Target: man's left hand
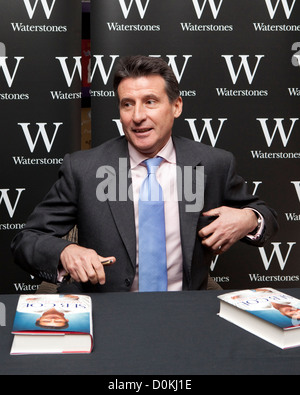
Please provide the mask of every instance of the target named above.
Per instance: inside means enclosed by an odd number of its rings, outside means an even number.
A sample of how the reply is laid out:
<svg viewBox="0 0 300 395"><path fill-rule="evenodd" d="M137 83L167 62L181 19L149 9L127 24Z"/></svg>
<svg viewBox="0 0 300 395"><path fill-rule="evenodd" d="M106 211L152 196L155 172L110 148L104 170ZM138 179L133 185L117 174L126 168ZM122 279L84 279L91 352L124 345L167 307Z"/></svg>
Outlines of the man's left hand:
<svg viewBox="0 0 300 395"><path fill-rule="evenodd" d="M235 243L250 233L256 228L258 223L256 214L250 209L238 209L222 206L203 213L202 216L216 216L217 218L207 226L201 229L197 234L203 239L202 244L208 248L212 249L215 254L220 254L226 251Z"/></svg>

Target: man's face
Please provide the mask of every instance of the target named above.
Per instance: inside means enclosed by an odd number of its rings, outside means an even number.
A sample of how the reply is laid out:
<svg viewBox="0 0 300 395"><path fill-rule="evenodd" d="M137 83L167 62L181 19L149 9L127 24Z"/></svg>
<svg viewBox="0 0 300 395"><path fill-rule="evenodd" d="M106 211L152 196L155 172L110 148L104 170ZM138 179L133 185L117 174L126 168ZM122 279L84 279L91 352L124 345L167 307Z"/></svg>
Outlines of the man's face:
<svg viewBox="0 0 300 395"><path fill-rule="evenodd" d="M39 325L45 327L55 327L60 328L65 326L68 322L68 321L64 316L64 314L59 312L54 308L53 308L43 313L43 314L38 321L39 321Z"/></svg>
<svg viewBox="0 0 300 395"><path fill-rule="evenodd" d="M127 139L138 151L149 157L154 157L167 142L171 135L174 119L180 116L182 109L182 100L180 97L171 104L166 92L164 79L160 76L156 75L134 78L127 78L121 81L118 88L118 94L120 102L120 117L124 132Z"/></svg>
<svg viewBox="0 0 300 395"><path fill-rule="evenodd" d="M291 306L286 305L281 307L278 310L284 315L293 319L295 319L299 320L300 318L300 310Z"/></svg>

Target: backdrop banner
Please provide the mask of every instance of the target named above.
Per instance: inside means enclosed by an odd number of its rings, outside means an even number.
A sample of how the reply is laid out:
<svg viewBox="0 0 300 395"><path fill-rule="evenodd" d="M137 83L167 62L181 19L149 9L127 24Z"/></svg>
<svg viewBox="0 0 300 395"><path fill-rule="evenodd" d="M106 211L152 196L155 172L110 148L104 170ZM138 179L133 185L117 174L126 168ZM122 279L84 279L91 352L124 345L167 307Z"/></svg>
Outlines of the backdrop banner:
<svg viewBox="0 0 300 395"><path fill-rule="evenodd" d="M10 247L11 240L18 230L22 229L28 216L36 205L43 197L57 177L58 170L65 153L80 149L81 75L81 0L8 0L0 0L0 97L2 142L0 148L0 164L1 168L0 189L0 293L11 293L34 292L41 282L20 269L13 263Z"/></svg>
<svg viewBox="0 0 300 395"><path fill-rule="evenodd" d="M92 126L92 140L94 147L108 139L122 134L117 105L112 85L113 67L120 56L138 54L162 57L169 63L179 80L184 104L183 115L175 122L174 133L204 143L231 151L237 159L238 171L248 183L250 193L257 194L278 212L280 231L265 247L255 248L239 242L226 253L215 258L211 264L211 274L224 289L268 286L275 287L298 287L300 283L299 259L300 255L300 176L299 172L300 150L300 41L300 0L163 0L91 0L91 48L92 52L91 74Z"/></svg>

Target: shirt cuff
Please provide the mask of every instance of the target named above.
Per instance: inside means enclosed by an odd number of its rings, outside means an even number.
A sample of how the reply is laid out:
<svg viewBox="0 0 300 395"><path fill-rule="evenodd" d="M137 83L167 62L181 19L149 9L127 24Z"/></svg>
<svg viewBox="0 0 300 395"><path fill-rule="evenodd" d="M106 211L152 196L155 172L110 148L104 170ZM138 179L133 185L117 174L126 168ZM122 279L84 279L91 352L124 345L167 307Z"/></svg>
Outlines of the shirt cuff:
<svg viewBox="0 0 300 395"><path fill-rule="evenodd" d="M259 240L262 236L264 232L265 226L265 222L263 216L256 210L250 207L244 207L253 211L254 211L257 216L258 220L258 227L254 230L256 231L253 235L253 233L246 235L247 238L254 241Z"/></svg>
<svg viewBox="0 0 300 395"><path fill-rule="evenodd" d="M60 283L64 282L68 276L68 274L66 270L65 270L62 266L61 264L57 270L57 282Z"/></svg>

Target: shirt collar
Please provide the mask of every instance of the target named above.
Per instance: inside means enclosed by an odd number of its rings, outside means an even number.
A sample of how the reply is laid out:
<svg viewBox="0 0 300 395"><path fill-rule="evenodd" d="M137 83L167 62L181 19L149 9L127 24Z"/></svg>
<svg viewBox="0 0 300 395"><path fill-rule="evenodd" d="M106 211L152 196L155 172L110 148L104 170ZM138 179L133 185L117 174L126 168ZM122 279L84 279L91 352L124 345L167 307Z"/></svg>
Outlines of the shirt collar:
<svg viewBox="0 0 300 395"><path fill-rule="evenodd" d="M171 163L176 164L176 155L174 146L171 136L168 141L162 149L158 152L157 156L164 158L167 162ZM139 165L145 160L147 159L147 156L146 156L135 149L133 145L129 142L128 141L128 146L130 161L130 168L132 169Z"/></svg>

